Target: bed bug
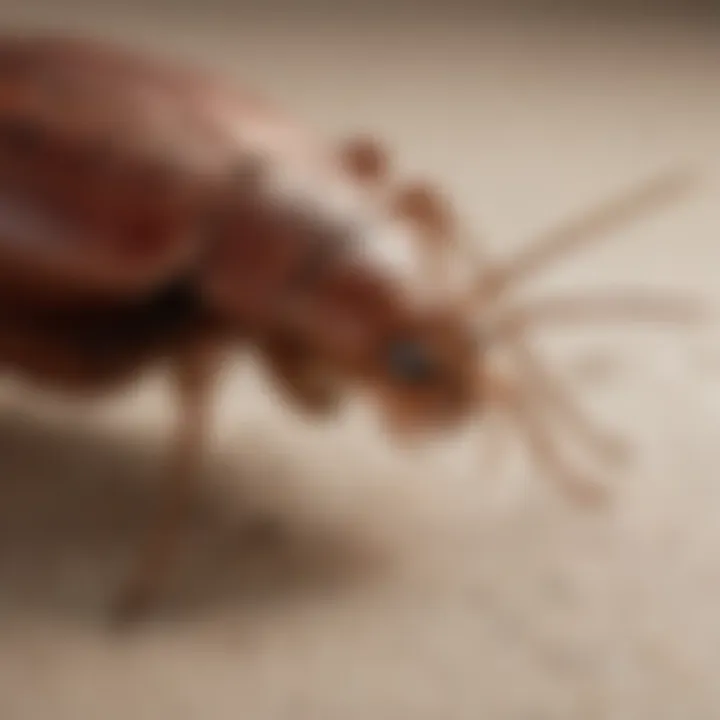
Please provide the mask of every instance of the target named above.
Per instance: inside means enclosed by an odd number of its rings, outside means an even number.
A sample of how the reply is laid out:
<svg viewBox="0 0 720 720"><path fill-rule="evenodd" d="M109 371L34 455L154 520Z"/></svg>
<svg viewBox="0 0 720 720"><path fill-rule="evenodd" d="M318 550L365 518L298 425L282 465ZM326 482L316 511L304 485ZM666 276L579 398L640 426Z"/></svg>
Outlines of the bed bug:
<svg viewBox="0 0 720 720"><path fill-rule="evenodd" d="M208 400L220 359L228 352L256 349L287 398L301 411L332 418L346 394L364 393L376 402L380 418L397 437L421 438L458 429L479 413L506 412L522 429L536 458L569 492L587 494L594 488L564 463L539 409L562 411L595 442L607 444L575 407L525 339L527 328L555 321L580 321L592 315L686 318L693 309L678 299L621 296L537 300L532 306L507 306L512 288L535 271L643 211L661 206L687 189L686 176L670 174L550 232L504 262L473 256L464 224L447 197L429 180L400 177L387 148L372 136L359 134L338 142L321 141L268 102L209 73L133 49L76 37L12 37L0 40L0 363L4 371L49 389L96 395L122 388L155 363L167 362L177 383L179 422L157 520L138 549L137 561L117 598L118 617L129 617L155 602L177 547L196 481L210 407ZM515 362L512 370L494 366L491 351L499 345L509 350Z"/></svg>

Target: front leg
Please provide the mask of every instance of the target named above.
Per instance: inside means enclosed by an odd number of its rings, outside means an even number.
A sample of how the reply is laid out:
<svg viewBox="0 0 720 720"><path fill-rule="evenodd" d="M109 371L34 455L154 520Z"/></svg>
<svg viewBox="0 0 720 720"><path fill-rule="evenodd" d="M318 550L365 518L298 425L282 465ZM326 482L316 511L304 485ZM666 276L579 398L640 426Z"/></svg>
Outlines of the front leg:
<svg viewBox="0 0 720 720"><path fill-rule="evenodd" d="M531 453L541 469L551 481L555 482L566 496L590 506L603 506L609 501L606 487L569 464L559 450L543 417L538 414L538 409L532 401L528 388L518 380L514 381L499 373L488 374L485 386L488 409L493 412L498 412L513 422L516 428L520 430Z"/></svg>
<svg viewBox="0 0 720 720"><path fill-rule="evenodd" d="M165 486L159 499L159 504L148 534L137 549L134 565L116 600L114 611L115 621L122 622L132 620L145 613L158 599L178 552L200 473L208 423L209 399L217 357L215 349L202 344L179 356L173 369L179 401L179 423L176 429L165 473Z"/></svg>

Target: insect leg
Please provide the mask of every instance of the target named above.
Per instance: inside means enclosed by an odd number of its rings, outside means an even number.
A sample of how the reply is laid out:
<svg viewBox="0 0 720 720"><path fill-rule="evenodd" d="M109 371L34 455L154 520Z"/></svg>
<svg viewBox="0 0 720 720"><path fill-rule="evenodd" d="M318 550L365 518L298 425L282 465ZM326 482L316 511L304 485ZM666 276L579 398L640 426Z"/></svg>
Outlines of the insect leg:
<svg viewBox="0 0 720 720"><path fill-rule="evenodd" d="M620 319L686 323L698 320L701 314L699 306L686 300L659 296L619 295L613 296L562 298L549 298L532 303L528 308L509 311L501 318L495 331L491 331L500 342L507 344L525 380L535 395L551 405L558 415L562 415L570 429L580 435L602 455L615 460L627 455L627 449L619 439L609 436L594 425L562 385L555 379L521 335L545 322L571 323L575 321L581 323L592 319L601 320L614 316Z"/></svg>
<svg viewBox="0 0 720 720"><path fill-rule="evenodd" d="M605 488L595 481L573 467L563 458L543 421L539 416L536 408L523 388L498 376L494 376L489 384L492 395L491 399L499 410L505 413L520 428L533 456L550 480L559 484L562 491L572 497L588 504L601 504L606 498Z"/></svg>
<svg viewBox="0 0 720 720"><path fill-rule="evenodd" d="M628 452L624 442L597 427L590 419L587 413L575 402L567 388L560 383L529 348L525 343L513 343L514 356L520 367L528 387L537 398L542 398L555 412L558 417L563 417L568 427L581 437L603 457L612 461L618 461L627 456Z"/></svg>
<svg viewBox="0 0 720 720"><path fill-rule="evenodd" d="M177 554L199 476L207 430L210 391L216 357L214 352L208 352L208 345L201 345L182 355L173 369L179 401L179 419L165 472L165 486L161 494L158 507L148 535L139 545L134 565L117 598L114 611L115 619L120 622L132 620L146 612L156 601Z"/></svg>

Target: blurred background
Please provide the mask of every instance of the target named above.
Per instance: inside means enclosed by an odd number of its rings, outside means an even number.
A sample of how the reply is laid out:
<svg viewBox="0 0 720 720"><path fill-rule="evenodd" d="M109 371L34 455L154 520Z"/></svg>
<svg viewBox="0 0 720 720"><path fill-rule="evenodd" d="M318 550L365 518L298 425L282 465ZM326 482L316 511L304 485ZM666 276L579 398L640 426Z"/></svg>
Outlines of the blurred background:
<svg viewBox="0 0 720 720"><path fill-rule="evenodd" d="M720 558L720 443L720 348L712 332L592 327L567 337L543 338L545 351L598 420L626 437L636 452L631 466L604 471L614 499L611 509L593 514L566 503L533 467L523 463L511 433L502 470L484 475L478 438L419 453L399 453L362 422L309 426L283 410L258 374L230 373L218 404L217 444L184 561L168 600L156 619L128 636L116 637L104 624L105 611L154 502L155 467L173 414L164 384L153 379L129 396L88 409L5 383L0 414L0 716L3 720L153 718L285 720L716 720L720 715ZM369 129L387 139L403 172L437 178L481 236L501 255L545 228L662 170L687 166L702 169L705 180L693 197L633 224L539 278L534 288L665 287L717 300L720 255L717 171L720 166L720 6L716 1L487 1L375 0L371 2L203 0L0 0L0 20L6 33L36 31L105 37L201 64L259 89L318 132L333 137ZM257 533L257 519L273 521L274 533Z"/></svg>

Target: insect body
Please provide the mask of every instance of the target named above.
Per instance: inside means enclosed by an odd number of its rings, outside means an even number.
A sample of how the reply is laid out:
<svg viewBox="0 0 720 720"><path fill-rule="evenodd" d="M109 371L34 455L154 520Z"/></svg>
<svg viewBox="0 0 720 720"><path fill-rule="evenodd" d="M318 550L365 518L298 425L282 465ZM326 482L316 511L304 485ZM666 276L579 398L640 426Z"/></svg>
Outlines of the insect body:
<svg viewBox="0 0 720 720"><path fill-rule="evenodd" d="M358 137L336 145L320 144L266 103L203 74L128 50L90 41L56 38L6 38L0 42L0 366L38 383L77 392L100 393L124 385L152 363L169 359L177 378L180 407L178 435L168 471L166 502L119 602L124 612L145 607L155 596L174 549L203 444L208 392L220 354L235 347L256 347L286 393L309 412L331 413L343 393L362 389L377 400L382 416L393 431L418 434L453 430L481 410L508 412L524 427L537 457L572 490L587 487L562 463L536 410L541 397L572 417L580 430L587 425L523 340L527 324L605 311L667 316L685 309L674 303L633 297L540 302L528 309L503 306L517 279L628 216L674 197L683 187L682 178L665 178L544 238L512 261L481 264L459 285L450 281L452 265L468 270L460 222L444 197L424 181L397 181L385 150L371 138ZM488 351L504 343L517 361L516 375L504 375L490 361Z"/></svg>

